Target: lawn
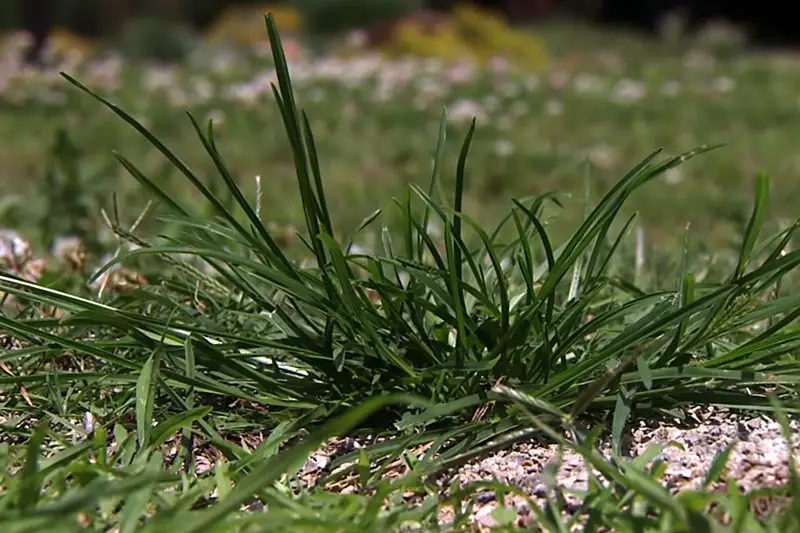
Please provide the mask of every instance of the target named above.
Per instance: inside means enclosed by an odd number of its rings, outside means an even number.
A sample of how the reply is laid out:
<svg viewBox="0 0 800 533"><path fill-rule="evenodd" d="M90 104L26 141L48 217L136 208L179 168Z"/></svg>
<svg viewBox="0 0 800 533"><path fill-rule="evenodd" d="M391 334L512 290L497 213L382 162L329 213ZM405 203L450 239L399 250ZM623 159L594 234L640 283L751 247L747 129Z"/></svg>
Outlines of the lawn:
<svg viewBox="0 0 800 533"><path fill-rule="evenodd" d="M800 69L789 57L698 43L661 43L555 23L536 30L551 51L547 67L537 71L496 60L485 69L418 59L388 60L373 54L301 56L270 27L272 44L239 53L204 45L181 67L138 66L113 58L68 64L44 74L19 70L9 49L3 64L0 224L19 234L3 233L0 404L0 521L8 531L428 531L473 529L479 489L490 489L499 505L494 522L544 530L685 531L800 531L800 482L790 453L782 457L784 484L767 483L745 496L726 467L734 448L722 447L695 487L677 491L661 483L666 467L663 442L632 458L623 444L637 423L677 420L690 425L696 409L722 409L752 417L775 415L777 436L795 434L800 377L797 276L800 253L794 249L797 156L792 143ZM548 497L538 500L518 486L489 479L467 487L441 481L452 469L525 442L555 443L587 466L585 489L577 496L558 486L553 467L538 465ZM750 512L753 498L773 493L788 499L785 512L764 518ZM512 497L528 501L526 525L503 503Z"/></svg>
<svg viewBox="0 0 800 533"><path fill-rule="evenodd" d="M725 144L724 148L688 163L639 193L627 209L640 211L640 222L654 243L681 242L687 221L705 241L728 244L746 220L754 176L767 170L781 193L775 196L772 215L790 218L799 193L794 178L800 163L794 153L793 129L800 109L794 89L800 79L800 69L790 59L768 58L752 53L713 53L713 47L666 46L580 28L555 26L539 30L552 52L546 71L509 72L498 63L494 72L456 66L449 68L430 62L388 62L373 58L293 60L297 97L312 118L332 211L340 227L352 229L373 209L387 206L392 195L402 194L406 183L426 183L442 105L448 105L452 138L462 138L473 114L479 119L465 192L465 208L480 220L493 224L514 197L557 191L574 195L566 204L565 220L574 222L581 212L586 182L597 195L656 147L675 154L704 144ZM219 145L235 175L252 193L255 175L261 175L270 220L280 224L301 223L291 161L268 83L275 78L267 58L200 49L190 66L179 68L123 68L115 59L70 69L81 80L96 90L109 92L120 106L137 116L205 178L214 176L213 164L200 149L182 110L189 109L199 120L216 119ZM16 193L27 204L35 184L42 181L49 164L45 149L63 126L81 153L82 172L96 176L101 184L86 188L104 197L114 189L124 210L136 213L142 198L120 167L111 163L110 150L120 150L149 174L164 172L163 181L178 181L140 136L70 87L55 72L37 77L12 73L7 81L0 161L4 170L0 183L3 194ZM452 170L458 150L449 148L443 161ZM442 173L446 190L452 188L453 171Z"/></svg>

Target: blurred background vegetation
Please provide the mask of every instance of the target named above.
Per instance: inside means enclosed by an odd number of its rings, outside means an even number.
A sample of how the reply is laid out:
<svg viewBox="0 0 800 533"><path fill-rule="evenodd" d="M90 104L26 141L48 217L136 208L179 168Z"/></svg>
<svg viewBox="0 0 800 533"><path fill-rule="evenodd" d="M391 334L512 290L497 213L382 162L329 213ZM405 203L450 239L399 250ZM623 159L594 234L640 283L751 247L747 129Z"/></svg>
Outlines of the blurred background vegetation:
<svg viewBox="0 0 800 533"><path fill-rule="evenodd" d="M213 177L216 171L177 119L185 108L219 126L220 145L237 165L236 176L253 188L252 177L270 169L269 196L282 199L270 218L286 227L303 221L293 199L294 178L269 90L264 12L275 14L291 64L302 64L307 78L299 93L315 118L320 151L328 161L327 182L339 193L337 219L354 228L376 203L408 182L428 179L422 163L438 130L438 106L447 104L456 139L464 134L464 117L478 116L483 140L472 153L469 204L485 221L504 208L508 197L556 190L574 192L584 190L583 173L573 172L573 163L587 156L597 166L592 175L596 188L610 187L634 162L657 146L683 150L705 143L731 143L733 157L709 155L690 174L676 174L636 205L648 214L645 225L653 239L680 240L686 219L696 228L714 231L714 240L727 240L731 233L722 220L741 225L753 173L769 168L782 188L780 215L791 216L800 197L796 177L800 167L792 132L800 111L796 89L800 76L797 59L749 54L751 39L734 28L719 27L697 39L672 26L657 40L558 19L565 11L589 18L598 8L589 0L505 0L506 9L529 10L530 17L502 17L465 7L469 2L424 2L420 0L272 0L268 1L172 0L27 0L0 3L0 23L13 46L24 9L34 6L48 10L48 66L39 73L9 62L0 102L6 118L0 132L6 141L0 152L0 197L16 196L20 211L0 206L0 224L19 225L21 207L32 213L30 196L48 199L34 215L43 222L46 243L66 229L50 229L54 209L97 214L112 194L133 213L144 204L140 193L107 154L121 147L169 189L174 183L151 148L65 86L57 71L67 71L130 108L157 134L175 146L191 166ZM63 128L86 157L68 156L82 163L81 171L58 172L75 177L63 187L53 185L47 143ZM353 35L374 42L375 56L438 58L432 71L404 72L405 62L348 63L365 49L349 40ZM490 68L472 69L458 63L465 55ZM55 143L53 160L64 161L64 143ZM134 58L174 62L170 65L129 60ZM424 8L457 8L447 15ZM67 206L65 197L87 203ZM688 188L673 187L683 180L694 184ZM81 216L103 226L98 216ZM627 0L606 0L618 7ZM430 135L409 135L418 128ZM70 233L92 234L69 227ZM537 21L530 29L522 20ZM655 0L642 0L654 9Z"/></svg>
<svg viewBox="0 0 800 533"><path fill-rule="evenodd" d="M298 11L313 25L319 24L321 30L340 29L345 25L358 27L421 8L425 2L418 0L276 0L267 3L261 0L136 0L45 0L38 3L49 12L50 23L55 27L65 28L85 37L113 36L121 32L126 25L142 18L152 18L186 25L197 31L205 30L232 8L275 7ZM0 29L7 30L23 26L22 2L34 2L38 0L0 1Z"/></svg>
<svg viewBox="0 0 800 533"><path fill-rule="evenodd" d="M748 25L756 31L767 28L774 37L785 34L784 28L794 17L787 11L789 3L766 0L757 3L744 0L720 1L666 0L273 0L266 2L262 0L8 0L0 3L0 31L24 26L22 13L27 6L46 12L52 26L67 28L82 36L103 36L116 34L128 23L138 18L153 18L186 24L197 30L204 30L229 9L255 7L281 7L298 11L316 31L332 31L368 25L421 9L445 10L463 4L472 4L476 7L504 12L515 21L531 20L556 12L599 22L619 22L653 31L667 13L678 12L687 17L692 25L704 23L713 18L724 18L734 23Z"/></svg>
<svg viewBox="0 0 800 533"><path fill-rule="evenodd" d="M542 20L555 14L587 22L621 25L652 33L668 31L677 16L690 31L696 30L708 22L719 19L745 27L753 43L797 42L797 34L784 5L768 0L757 3L743 1L717 2L682 0L273 0L266 2L262 0L18 0L0 2L0 33L25 27L35 35L46 35L83 49L91 39L94 48L113 46L130 57L142 56L158 59L180 59L198 36L249 43L263 41L263 21L252 15L259 10L274 12L283 32L302 29L306 38L325 38L355 29L368 29L380 33L386 25L413 14L447 10L466 4L493 11L505 16L507 22L517 24Z"/></svg>

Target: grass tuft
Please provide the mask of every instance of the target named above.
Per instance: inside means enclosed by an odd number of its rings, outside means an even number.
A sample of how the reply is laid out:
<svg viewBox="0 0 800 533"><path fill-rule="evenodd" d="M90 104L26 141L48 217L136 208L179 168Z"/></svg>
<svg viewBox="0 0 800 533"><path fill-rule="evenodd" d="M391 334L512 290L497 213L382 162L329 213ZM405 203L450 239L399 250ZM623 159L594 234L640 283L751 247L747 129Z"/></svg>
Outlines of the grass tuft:
<svg viewBox="0 0 800 533"><path fill-rule="evenodd" d="M800 251L786 250L794 228L763 238L770 180L758 177L754 204L732 270L718 281L698 282L686 258L670 290L656 290L626 275L634 270L625 255L635 220L622 210L636 192L688 160L716 148L708 145L671 158L652 152L605 193L566 240L551 234L543 214L553 195L515 199L500 224L488 231L465 212L464 194L477 121L471 123L454 169L454 197L447 203L442 186L447 138L446 111L441 118L429 188L410 185L405 198L394 200L402 227L393 232L377 210L365 217L357 232L376 229L381 251L354 252L357 234L338 234L326 197L324 167L307 114L297 104L277 25L271 15L265 19L278 81L271 86L289 144L305 221L299 258L286 251L239 183L217 142L211 121L205 130L191 114L189 120L216 172L213 188L133 115L65 73L66 80L118 116L152 145L207 204L202 211L169 193L122 153L114 156L158 206L152 211L178 231L153 238L113 227L121 239L136 240L95 274L97 279L120 265L145 265L156 281L104 299L76 295L9 274L0 275L0 291L28 305L29 313L0 316L0 325L23 345L1 355L18 372L1 380L7 392L23 386L33 401L14 405L14 443L0 447L0 519L7 531L109 529L124 531L384 531L412 525L435 530L443 507L455 506L454 528L465 526L471 518L461 510L480 487L493 489L500 499L519 490L495 482L441 492L433 476L489 452L538 436L581 455L593 474L575 516L564 518L558 505L566 497L549 476L550 499L545 507L528 502L542 529L565 532L579 522L620 531L710 531L726 520L706 509L720 507L738 530L778 531L797 522L785 516L771 525L750 514L747 498L731 483L727 496L711 492L732 452L727 448L712 466L700 488L674 495L662 485L661 445L635 458L622 456L621 441L633 418L680 415L687 406L719 406L737 410L797 413L800 296L778 289L800 262ZM336 458L314 488L301 485L303 466L314 452L337 436L361 435L367 445ZM598 440L609 433L614 446L611 460L597 451ZM353 495L322 490L346 480L357 487ZM199 468L204 448L218 450L213 466ZM406 505L404 497L413 493L420 497L418 506ZM59 309L59 319L43 314L44 309ZM796 472L789 491L800 492Z"/></svg>

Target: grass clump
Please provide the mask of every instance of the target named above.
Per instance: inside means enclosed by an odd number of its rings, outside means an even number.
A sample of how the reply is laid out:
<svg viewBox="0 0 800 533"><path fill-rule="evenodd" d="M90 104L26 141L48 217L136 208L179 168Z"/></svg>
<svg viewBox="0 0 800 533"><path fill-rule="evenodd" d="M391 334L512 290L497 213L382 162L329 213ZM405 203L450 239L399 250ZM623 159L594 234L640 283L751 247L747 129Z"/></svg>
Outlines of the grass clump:
<svg viewBox="0 0 800 533"><path fill-rule="evenodd" d="M4 409L15 416L13 442L0 448L4 472L0 519L10 531L115 527L123 531L385 531L407 526L436 531L441 507L455 506L454 527L466 526L469 516L461 511L478 487L438 491L431 475L537 434L578 452L595 468L585 506L572 518L622 530L708 531L717 522L703 511L714 502L747 527L764 528L792 525L790 512L772 527L744 514L740 495L714 496L709 487L721 467L716 464L703 488L674 497L656 482L660 469L645 458L621 460L620 439L631 417L670 413L699 404L774 411L777 402L793 405L800 376L798 317L800 297L780 288L800 262L800 251L787 251L797 224L766 240L762 235L770 182L760 175L752 211L731 269L721 280L698 283L686 258L670 290L653 290L626 277L629 267L620 257L636 217L620 219L621 207L641 187L710 147L667 158L655 151L623 177L591 208L569 238L557 243L547 231L542 209L559 201L553 194L515 200L503 221L488 232L464 213L463 198L475 120L460 147L451 202L442 191L443 155L448 148L446 115L441 119L428 188L413 185L395 203L402 229L390 232L378 210L366 216L354 235L341 235L329 211L320 159L308 116L298 106L274 18L267 19L277 77L273 92L290 146L305 219L300 260L283 249L260 215L265 206L244 194L218 146L213 125L189 119L232 203L226 201L130 113L68 76L69 81L98 100L146 138L204 199L210 216L167 191L120 152L116 159L158 204L157 213L180 231L148 239L108 217L113 230L127 246L96 277L124 262L149 265L149 285L103 298L77 295L7 274L0 276L0 290L29 304L24 314L0 317L14 344L2 357L16 372L2 381L9 391L21 386L31 402L9 401ZM333 494L298 484L299 474L311 453L334 436L372 434L368 445L336 459L321 485L354 479L357 495ZM553 531L566 529L555 491L549 507L531 506L540 527ZM609 463L593 449L602 431L611 434L617 459ZM358 234L376 232L381 251L363 254L353 246ZM198 469L198 446L213 446L221 455L210 470ZM264 436L254 447L235 437L257 428ZM45 306L62 310L58 320L35 313ZM388 476L398 462L405 466L405 476ZM420 496L419 506L405 504L407 494ZM499 496L517 489L493 484ZM429 232L433 220L443 229L440 236Z"/></svg>

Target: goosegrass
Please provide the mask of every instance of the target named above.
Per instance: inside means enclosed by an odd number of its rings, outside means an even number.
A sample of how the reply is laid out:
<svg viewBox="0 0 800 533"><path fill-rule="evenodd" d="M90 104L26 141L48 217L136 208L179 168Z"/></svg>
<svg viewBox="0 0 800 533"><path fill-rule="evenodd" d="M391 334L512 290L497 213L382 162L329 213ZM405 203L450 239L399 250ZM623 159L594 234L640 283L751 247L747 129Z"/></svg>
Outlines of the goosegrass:
<svg viewBox="0 0 800 533"><path fill-rule="evenodd" d="M412 184L393 204L399 225L390 228L380 210L366 216L355 235L340 231L327 203L326 184L310 118L298 105L275 21L268 15L267 26L277 77L273 92L291 152L305 222L298 257L286 251L262 216L277 199L251 197L242 189L216 139L212 121L188 120L223 186L211 186L131 114L69 75L65 80L118 116L160 152L206 204L202 209L167 190L121 152L113 155L154 202L142 215L174 229L168 235L140 237L111 214L106 217L120 241L120 251L94 278L101 279L123 264L146 271L151 284L101 297L63 290L8 274L0 275L0 290L22 305L0 317L13 346L3 352L2 362L15 370L2 378L6 438L1 448L0 522L7 531L351 531L450 530L469 527L468 503L480 488L493 488L500 498L520 489L493 483L439 490L434 475L487 453L538 436L579 452L596 471L572 520L591 530L640 531L797 531L800 504L765 523L749 512L748 498L731 483L726 494L711 490L724 469L725 453L713 465L702 487L673 496L657 481L663 470L657 447L636 458L622 458L619 442L632 418L682 415L684 408L703 405L777 413L788 436L787 416L798 412L800 295L791 289L800 253L791 248L797 223L774 235L763 236L770 189L767 175L757 177L751 214L725 275L696 277L699 262L685 245L669 290L632 275L631 251L636 218L622 209L635 192L712 146L666 158L657 150L636 165L594 204L566 240L552 236L542 212L560 203L552 194L514 199L498 226L486 230L463 210L475 121L455 148L443 113L427 188ZM336 436L366 437L367 445L335 459L316 489L299 484L299 473L312 452ZM558 510L560 491L554 488L548 507L529 502L542 530L567 531L571 526ZM221 454L208 472L196 473L203 445ZM368 231L376 234L380 250L363 253L353 244ZM602 434L611 434L616 458L605 460L595 448ZM356 484L353 494L323 489L347 478ZM439 511L456 505L453 523L439 525ZM454 174L452 202L444 192L445 174ZM252 447L243 436L255 430L265 437ZM458 149L455 169L445 164L445 152ZM794 470L789 494L800 495L800 482ZM400 459L405 475L389 476ZM417 505L406 502L408 493L420 496Z"/></svg>

